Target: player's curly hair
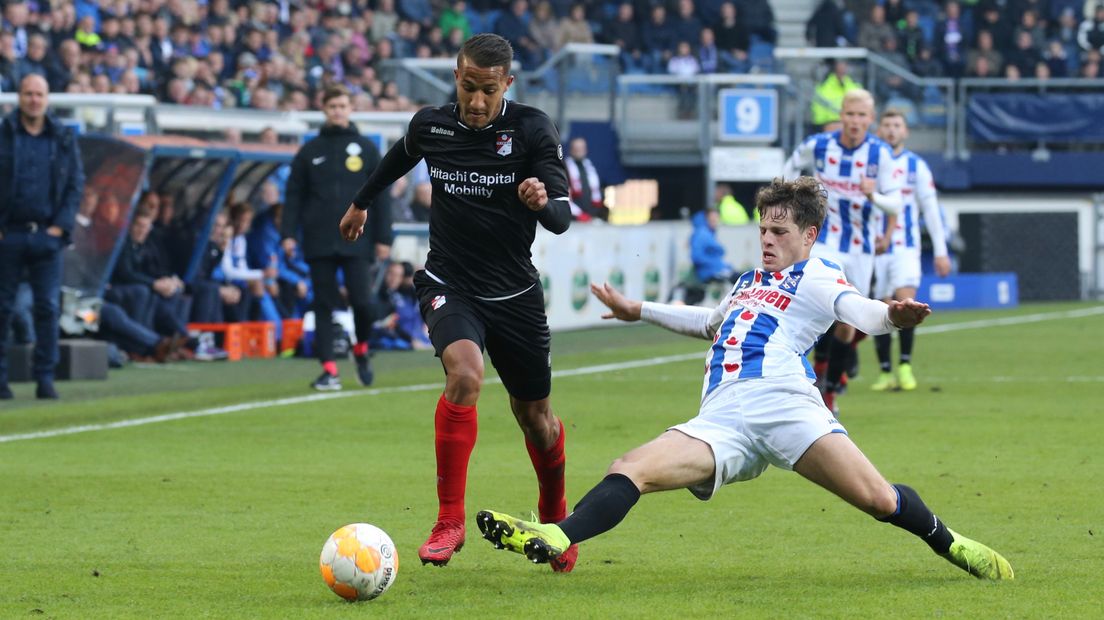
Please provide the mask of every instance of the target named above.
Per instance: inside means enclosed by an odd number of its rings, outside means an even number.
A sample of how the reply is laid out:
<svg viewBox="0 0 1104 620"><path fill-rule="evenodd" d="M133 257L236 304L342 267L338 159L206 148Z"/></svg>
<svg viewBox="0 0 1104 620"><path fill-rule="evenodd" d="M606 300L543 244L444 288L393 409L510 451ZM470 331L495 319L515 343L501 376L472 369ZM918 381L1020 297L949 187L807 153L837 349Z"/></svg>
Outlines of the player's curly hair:
<svg viewBox="0 0 1104 620"><path fill-rule="evenodd" d="M474 66L484 68L503 67L505 73L509 73L514 53L513 49L509 41L498 35L490 33L481 33L470 37L462 46L458 54L458 64L461 57L467 60Z"/></svg>
<svg viewBox="0 0 1104 620"><path fill-rule="evenodd" d="M814 177L802 176L791 182L777 177L768 185L761 188L756 195L756 207L761 219L765 210L772 208L780 209L783 215L789 213L801 231L813 226L819 230L827 216L827 192Z"/></svg>

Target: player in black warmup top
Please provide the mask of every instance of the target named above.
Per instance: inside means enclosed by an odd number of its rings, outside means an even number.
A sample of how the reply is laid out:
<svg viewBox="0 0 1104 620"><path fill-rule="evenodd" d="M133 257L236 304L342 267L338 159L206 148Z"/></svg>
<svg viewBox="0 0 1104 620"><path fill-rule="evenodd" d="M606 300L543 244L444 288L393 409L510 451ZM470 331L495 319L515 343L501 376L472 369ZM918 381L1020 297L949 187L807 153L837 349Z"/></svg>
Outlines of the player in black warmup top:
<svg viewBox="0 0 1104 620"><path fill-rule="evenodd" d="M538 507L541 522L556 522L565 518L563 425L550 409L550 339L539 276L530 259L537 222L558 235L570 225L567 178L558 132L549 117L540 110L503 99L514 78L509 74L513 51L506 39L489 33L470 38L459 52L456 71L457 103L419 111L411 120L406 137L394 145L358 194L340 224L343 237L351 242L359 237L375 197L425 158L433 186L430 214L430 249L425 269L414 275L421 311L446 374L446 387L436 406L435 425L439 514L428 541L418 551L423 563L446 564L465 542L464 501L468 461L477 435L476 405L484 376L484 347L510 396L510 406L524 435L540 488ZM552 569L569 572L575 564L577 551L573 546Z"/></svg>

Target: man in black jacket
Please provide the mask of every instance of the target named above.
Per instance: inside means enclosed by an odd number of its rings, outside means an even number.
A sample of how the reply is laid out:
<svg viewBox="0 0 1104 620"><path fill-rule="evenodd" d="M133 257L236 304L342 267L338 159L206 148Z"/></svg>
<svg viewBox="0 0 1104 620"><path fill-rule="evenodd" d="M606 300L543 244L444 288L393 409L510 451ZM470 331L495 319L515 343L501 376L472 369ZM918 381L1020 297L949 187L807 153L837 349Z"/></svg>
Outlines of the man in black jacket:
<svg viewBox="0 0 1104 620"><path fill-rule="evenodd" d="M59 359L58 340L59 296L61 276L61 252L73 227L83 190L84 178L79 149L74 134L48 114L48 84L42 76L33 73L20 81L17 110L0 121L0 400L13 398L8 383L6 342L17 290L25 270L33 291L36 340L33 361L33 374L37 383L36 396L41 399L58 399L53 383L55 367Z"/></svg>
<svg viewBox="0 0 1104 620"><path fill-rule="evenodd" d="M366 386L372 384L373 374L368 354L368 344L374 319L371 286L373 261L388 259L393 238L389 199L378 200L371 211L367 235L357 243L347 243L342 240L338 226L346 207L380 162L380 153L375 144L361 135L349 119L351 102L348 91L342 86L332 86L323 93L323 105L326 121L318 136L303 145L293 160L286 190L286 198L281 227L282 245L287 253L293 252L301 231L304 257L309 266L314 293L315 345L324 372L311 384L317 390L340 390L341 386L333 351L333 310L342 303L336 271L341 269L353 314L357 342L353 349L359 382Z"/></svg>

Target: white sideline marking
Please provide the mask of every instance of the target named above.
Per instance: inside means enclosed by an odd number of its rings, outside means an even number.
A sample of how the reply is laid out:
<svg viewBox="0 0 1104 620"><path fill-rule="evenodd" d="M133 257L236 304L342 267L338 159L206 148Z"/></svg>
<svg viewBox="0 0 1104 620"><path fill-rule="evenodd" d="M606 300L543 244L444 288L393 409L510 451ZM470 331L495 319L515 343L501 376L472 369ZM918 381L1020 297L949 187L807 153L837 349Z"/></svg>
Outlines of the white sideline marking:
<svg viewBox="0 0 1104 620"><path fill-rule="evenodd" d="M235 404L190 411L178 412L98 424L91 424L0 436L0 444L26 440L49 438L67 435L140 426L177 420L222 415L258 409L363 396L371 396L383 394L437 390L443 389L443 383L426 383L404 386L317 394ZM1014 325L1059 319L1078 318L1104 314L1104 305L1078 310L1032 314L998 319L969 321L919 328L917 332L923 334L933 334L1000 326ZM558 378L593 374L653 366L702 358L704 353L692 353L649 358L625 362L604 364L554 371L551 377ZM497 384L501 381L496 377L485 380L486 384ZM1077 381L1095 381L1094 377L1077 377Z"/></svg>

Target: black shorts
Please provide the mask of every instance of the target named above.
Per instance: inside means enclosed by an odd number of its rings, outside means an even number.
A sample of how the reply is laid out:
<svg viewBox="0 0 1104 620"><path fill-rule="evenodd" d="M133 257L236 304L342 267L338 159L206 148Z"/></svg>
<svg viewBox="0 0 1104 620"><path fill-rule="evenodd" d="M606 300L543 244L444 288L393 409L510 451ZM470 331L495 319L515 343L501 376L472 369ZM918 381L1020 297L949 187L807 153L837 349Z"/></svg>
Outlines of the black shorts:
<svg viewBox="0 0 1104 620"><path fill-rule="evenodd" d="M471 340L487 352L508 393L518 400L534 401L546 398L550 393L551 373L550 333L544 308L544 294L539 282L523 293L505 300L489 301L466 295L432 279L423 271L418 271L413 278L422 316L429 330L430 337L438 357L451 343L461 340Z"/></svg>

